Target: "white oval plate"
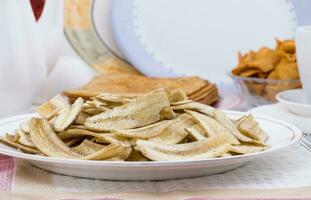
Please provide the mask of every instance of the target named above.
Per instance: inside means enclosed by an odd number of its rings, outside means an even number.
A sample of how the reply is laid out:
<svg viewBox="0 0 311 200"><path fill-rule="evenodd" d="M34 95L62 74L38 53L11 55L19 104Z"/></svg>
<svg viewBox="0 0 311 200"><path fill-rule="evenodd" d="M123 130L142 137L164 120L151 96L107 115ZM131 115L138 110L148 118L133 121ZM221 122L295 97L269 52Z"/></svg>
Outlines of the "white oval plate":
<svg viewBox="0 0 311 200"><path fill-rule="evenodd" d="M271 1L253 0L195 0L156 0L152 1L140 0L112 0L110 18L112 31L117 44L127 59L142 72L150 76L198 75L217 83L231 81L226 75L237 63L237 51L245 52L251 49L255 50L263 46L275 47L275 37L282 39L292 38L297 24L295 11L290 0L275 0Z"/></svg>
<svg viewBox="0 0 311 200"><path fill-rule="evenodd" d="M291 90L288 90L281 92L276 95L276 99L280 102L282 106L286 108L288 110L298 115L307 117L311 117L311 105L308 101L306 96L304 95L303 90L304 89L295 89Z"/></svg>
<svg viewBox="0 0 311 200"><path fill-rule="evenodd" d="M270 154L288 147L296 143L300 139L302 135L300 130L294 126L277 120L256 116L261 127L268 133L270 138L267 142L271 147L270 149L262 152L251 154L225 158L220 158L196 161L179 161L157 162L128 162L106 161L96 161L74 160L68 159L47 157L27 154L18 151L0 143L0 153L17 158L26 160L33 165L45 170L61 174L89 178L116 180L164 180L195 177L225 172L234 169L243 165L250 161L260 157L264 157ZM3 136L6 132L10 132L18 128L21 122L37 115L35 114L26 114L0 120L0 135ZM230 118L236 119L247 113L231 111L226 111Z"/></svg>

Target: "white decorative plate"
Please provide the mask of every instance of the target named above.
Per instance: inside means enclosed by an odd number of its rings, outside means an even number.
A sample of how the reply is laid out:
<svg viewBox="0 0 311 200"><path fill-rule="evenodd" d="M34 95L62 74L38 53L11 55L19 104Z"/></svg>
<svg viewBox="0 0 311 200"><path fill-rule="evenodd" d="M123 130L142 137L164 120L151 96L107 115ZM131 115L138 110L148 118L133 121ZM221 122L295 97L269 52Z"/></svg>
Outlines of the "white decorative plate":
<svg viewBox="0 0 311 200"><path fill-rule="evenodd" d="M276 37L282 39L293 38L296 22L296 15L290 0L283 0L264 1L260 0L216 0L153 0L149 1L143 0L112 0L110 18L112 31L117 44L125 56L134 66L147 75L156 76L197 75L201 76L217 83L230 81L225 72L231 70L237 63L237 51L245 52L251 49L255 50L263 46L274 46Z"/></svg>
<svg viewBox="0 0 311 200"><path fill-rule="evenodd" d="M110 0L65 0L64 23L64 28L65 34L69 42L78 55L90 66L102 73L120 72L137 73L139 72L129 64L122 56L122 54L115 44L111 34L108 17L109 5Z"/></svg>
<svg viewBox="0 0 311 200"><path fill-rule="evenodd" d="M250 161L260 158L264 158L272 153L285 149L298 142L302 135L299 129L292 125L276 120L270 119L263 117L255 116L261 127L268 133L270 138L267 142L271 147L269 150L257 153L233 157L212 159L196 161L180 161L158 162L134 162L92 161L65 159L26 154L4 145L0 143L0 153L28 161L33 165L46 170L57 173L67 175L89 178L116 180L163 180L194 177L225 172L237 168L246 164ZM0 135L4 135L6 132L10 132L18 128L18 125L23 121L35 116L35 114L29 114L25 115L21 115L0 120ZM245 114L240 112L226 111L230 118L236 119Z"/></svg>

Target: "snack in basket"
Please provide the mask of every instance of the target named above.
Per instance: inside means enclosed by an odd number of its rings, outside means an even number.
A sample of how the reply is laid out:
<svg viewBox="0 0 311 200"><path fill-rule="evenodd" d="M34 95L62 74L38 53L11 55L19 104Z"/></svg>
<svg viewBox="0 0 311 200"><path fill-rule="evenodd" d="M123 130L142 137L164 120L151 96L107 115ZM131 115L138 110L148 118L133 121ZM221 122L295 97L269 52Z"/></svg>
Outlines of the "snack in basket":
<svg viewBox="0 0 311 200"><path fill-rule="evenodd" d="M275 96L278 92L289 89L300 88L299 76L297 62L296 58L295 41L293 40L287 40L281 41L276 39L277 44L275 48L271 49L267 47L262 47L258 52L251 51L243 55L240 53L238 54L239 62L237 66L232 70L232 74L239 77L245 78L249 78L251 79L243 79L246 87L250 93L256 96L260 96L270 101L275 101ZM262 79L268 81L265 82L251 78L257 78ZM293 80L299 80L297 81L291 81Z"/></svg>
<svg viewBox="0 0 311 200"><path fill-rule="evenodd" d="M185 93L192 100L201 102L205 104L211 105L217 101L219 97L215 84L209 82L198 77L165 78L161 78L147 77L138 75L124 74L110 74L108 75L103 75L96 77L90 82L81 88L66 91L65 94L73 102L76 98L81 97L86 100L93 96L99 95L101 93L105 93L118 95L130 98L135 97L160 88L165 88L169 90L182 89Z"/></svg>
<svg viewBox="0 0 311 200"><path fill-rule="evenodd" d="M180 90L168 90L161 88L136 97L102 93L85 101L79 96L72 105L63 97L59 95L37 108L40 117L33 118L20 124L20 128L13 133L0 138L1 142L26 153L52 157L86 160L134 161L162 161L195 160L223 157L253 153L263 151L268 148L266 142L268 135L260 128L253 115L248 115L236 120L231 120L221 111L207 105L189 100L184 91Z"/></svg>

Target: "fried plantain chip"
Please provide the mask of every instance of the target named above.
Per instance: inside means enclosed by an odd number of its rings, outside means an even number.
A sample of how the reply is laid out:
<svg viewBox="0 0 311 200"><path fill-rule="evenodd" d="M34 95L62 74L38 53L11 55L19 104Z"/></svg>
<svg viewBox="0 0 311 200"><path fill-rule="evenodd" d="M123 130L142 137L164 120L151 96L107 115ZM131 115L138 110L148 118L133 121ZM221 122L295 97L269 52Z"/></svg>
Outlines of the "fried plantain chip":
<svg viewBox="0 0 311 200"><path fill-rule="evenodd" d="M119 107L117 107L111 110L98 115L96 115L87 119L85 125L92 130L101 131L108 131L118 129L126 129L135 128L151 124L156 122L160 120L160 111L164 108L170 105L167 94L164 89L159 89L142 96L136 98L135 101Z"/></svg>
<svg viewBox="0 0 311 200"><path fill-rule="evenodd" d="M239 140L225 127L215 119L209 116L193 111L186 110L186 113L193 117L194 120L201 125L201 126L205 131L208 136L212 136L223 135L227 142L231 144L240 144Z"/></svg>
<svg viewBox="0 0 311 200"><path fill-rule="evenodd" d="M240 145L236 146L231 146L229 151L234 153L241 154L248 154L253 153L260 152L266 149L265 147L261 147L248 145Z"/></svg>
<svg viewBox="0 0 311 200"><path fill-rule="evenodd" d="M54 127L57 132L60 132L64 130L74 122L77 118L82 110L83 102L85 101L81 98L79 98L69 107L67 107L60 111L58 115L55 120Z"/></svg>
<svg viewBox="0 0 311 200"><path fill-rule="evenodd" d="M98 100L107 104L107 105L115 103L114 105L123 105L132 102L135 97L136 99L136 96L130 96L118 95L114 94L114 95L107 93L101 93L95 97L95 101L96 99Z"/></svg>
<svg viewBox="0 0 311 200"><path fill-rule="evenodd" d="M172 125L172 121L160 121L162 122L157 122L157 123L146 126L140 128L123 130L116 130L112 131L113 134L127 138L142 139L147 139L155 137L162 133L164 129L166 129L171 123Z"/></svg>
<svg viewBox="0 0 311 200"><path fill-rule="evenodd" d="M24 132L25 133L29 133L29 120L25 121L23 121L19 126L20 130Z"/></svg>
<svg viewBox="0 0 311 200"><path fill-rule="evenodd" d="M14 143L17 143L20 137L18 134L14 133L14 135L11 135L7 133L6 132L5 137L6 139Z"/></svg>
<svg viewBox="0 0 311 200"><path fill-rule="evenodd" d="M180 89L175 89L177 90L174 90L170 93L169 98L170 102L173 103L184 101L187 101L188 99L187 95L185 91Z"/></svg>
<svg viewBox="0 0 311 200"><path fill-rule="evenodd" d="M225 153L229 150L231 145L225 141L223 135L218 135L204 140L183 144L168 145L154 142L139 140L137 142L137 148L141 151L143 155L150 159L155 161L182 160L197 160L202 159L213 158L218 157Z"/></svg>
<svg viewBox="0 0 311 200"><path fill-rule="evenodd" d="M18 142L23 145L26 146L31 147L35 147L31 141L30 135L27 134L27 136L23 131L19 130L16 130L15 132L18 136L19 134L19 137Z"/></svg>
<svg viewBox="0 0 311 200"><path fill-rule="evenodd" d="M149 161L149 159L144 156L141 152L134 149L133 149L131 153L127 159L125 160L128 161Z"/></svg>
<svg viewBox="0 0 311 200"><path fill-rule="evenodd" d="M232 157L233 155L229 152L225 153L220 156L225 158L226 157Z"/></svg>
<svg viewBox="0 0 311 200"><path fill-rule="evenodd" d="M39 153L39 151L35 148L30 147L26 146L23 145L18 143L14 142L11 141L6 138L0 137L0 143L2 143L10 146L22 151L26 153L35 154Z"/></svg>
<svg viewBox="0 0 311 200"><path fill-rule="evenodd" d="M80 154L85 156L88 155L95 153L100 150L104 148L105 146L106 145L99 144L91 141L87 139L84 139L82 143L77 146L72 148L75 151Z"/></svg>
<svg viewBox="0 0 311 200"><path fill-rule="evenodd" d="M171 106L177 106L185 104L190 103L193 101L191 100L184 100L186 101L172 102L171 101Z"/></svg>
<svg viewBox="0 0 311 200"><path fill-rule="evenodd" d="M68 146L70 147L80 142L83 138L72 138L74 139L65 140L64 143Z"/></svg>
<svg viewBox="0 0 311 200"><path fill-rule="evenodd" d="M212 107L207 105L196 102L191 102L189 103L177 106L172 106L171 108L174 110L190 110L197 111L199 112L207 115L213 117L213 111L216 109Z"/></svg>
<svg viewBox="0 0 311 200"><path fill-rule="evenodd" d="M78 154L74 152L67 146L65 144L56 134L45 119L33 118L30 121L30 134L32 142L42 153L48 156L55 157L60 157L76 159L80 157L79 154Z"/></svg>
<svg viewBox="0 0 311 200"><path fill-rule="evenodd" d="M50 119L56 115L61 110L70 106L69 102L63 97L61 95L57 95L49 101L39 106L36 110L40 115L42 117L48 119Z"/></svg>
<svg viewBox="0 0 311 200"><path fill-rule="evenodd" d="M101 113L112 109L108 108L107 109L103 111L103 109L97 108L93 107L95 108L84 108L83 111L84 112L89 115L92 116L97 115Z"/></svg>
<svg viewBox="0 0 311 200"><path fill-rule="evenodd" d="M74 122L74 124L79 125L84 125L85 122L88 117L90 117L90 115L84 112L80 112L80 113L77 118Z"/></svg>
<svg viewBox="0 0 311 200"><path fill-rule="evenodd" d="M120 156L122 156L123 153L125 149L124 148L121 144L118 144L114 143L107 146L106 146L100 150L95 152L95 153L90 154L81 158L81 159L86 160L117 160L121 159Z"/></svg>
<svg viewBox="0 0 311 200"><path fill-rule="evenodd" d="M165 108L163 108L160 112L160 119L163 120L168 120L173 119L177 116L176 115L173 109L169 107Z"/></svg>
<svg viewBox="0 0 311 200"><path fill-rule="evenodd" d="M58 137L63 140L67 140L75 138L79 138L83 136L89 136L94 137L100 139L106 143L116 143L120 142L111 134L109 133L98 133L87 130L79 129L68 129L62 132L58 133Z"/></svg>
<svg viewBox="0 0 311 200"><path fill-rule="evenodd" d="M166 144L176 144L180 142L185 138L189 135L188 134L185 130L185 129L194 125L194 121L188 116L185 114L183 114L174 119L172 123L158 135L155 137L148 140L151 141Z"/></svg>
<svg viewBox="0 0 311 200"><path fill-rule="evenodd" d="M197 124L195 125L184 129L189 133L189 135L197 141L198 141L206 139L206 135L205 131L202 127Z"/></svg>
<svg viewBox="0 0 311 200"><path fill-rule="evenodd" d="M215 119L224 126L228 130L237 138L241 141L245 142L256 143L254 140L246 136L241 133L227 116L222 112L218 110L215 110L214 113Z"/></svg>
<svg viewBox="0 0 311 200"><path fill-rule="evenodd" d="M238 120L237 125L238 129L244 134L249 137L259 141L264 142L268 139L268 135L261 129L258 123L251 114L248 115Z"/></svg>

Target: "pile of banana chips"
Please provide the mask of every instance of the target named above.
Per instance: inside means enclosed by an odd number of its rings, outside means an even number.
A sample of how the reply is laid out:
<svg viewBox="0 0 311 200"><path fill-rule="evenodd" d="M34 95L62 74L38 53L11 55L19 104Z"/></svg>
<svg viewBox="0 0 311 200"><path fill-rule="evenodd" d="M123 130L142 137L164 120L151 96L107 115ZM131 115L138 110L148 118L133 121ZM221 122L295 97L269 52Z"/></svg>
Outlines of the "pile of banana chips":
<svg viewBox="0 0 311 200"><path fill-rule="evenodd" d="M184 90L174 90L158 89L137 97L122 95L114 95L106 93L102 93L85 101L81 97L76 99L72 105L66 98L59 95L38 107L37 111L40 116L21 123L18 130L1 138L0 141L25 153L54 157L73 159L90 160L129 161L171 161L198 160L248 154L263 151L268 148L266 142L268 136L260 127L252 115L248 115L236 120L231 120L221 111L207 105L189 100Z"/></svg>

